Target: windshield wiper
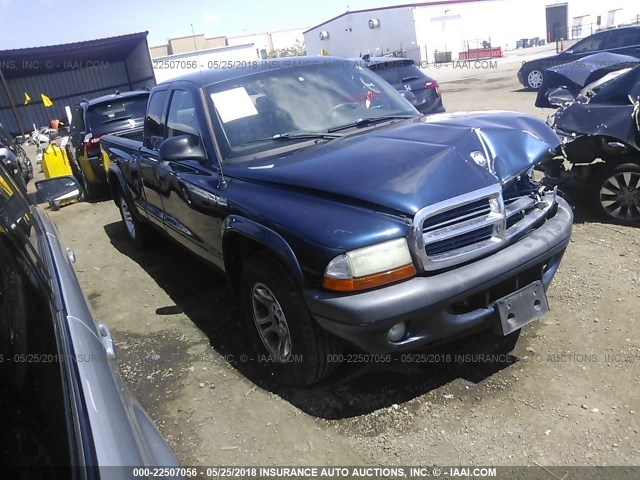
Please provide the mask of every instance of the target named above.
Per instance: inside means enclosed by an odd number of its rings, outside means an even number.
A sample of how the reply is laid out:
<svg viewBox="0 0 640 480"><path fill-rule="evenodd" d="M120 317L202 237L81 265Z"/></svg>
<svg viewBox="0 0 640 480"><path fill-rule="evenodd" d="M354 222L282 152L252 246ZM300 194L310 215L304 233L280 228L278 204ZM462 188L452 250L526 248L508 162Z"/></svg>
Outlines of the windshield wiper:
<svg viewBox="0 0 640 480"><path fill-rule="evenodd" d="M335 127L328 129L329 134L330 133L351 128L367 126L386 121L402 119L408 119L413 118L418 115L405 114L407 115L388 115L376 117L367 118L363 118L359 119L354 122L347 124Z"/></svg>
<svg viewBox="0 0 640 480"><path fill-rule="evenodd" d="M407 76L409 77L405 77L402 79L402 83L405 83L412 80L416 80L420 78L417 76Z"/></svg>
<svg viewBox="0 0 640 480"><path fill-rule="evenodd" d="M121 120L125 120L133 118L132 117L132 115L125 115L127 116L123 116L111 119L101 122L102 124L106 124L114 122Z"/></svg>
<svg viewBox="0 0 640 480"><path fill-rule="evenodd" d="M323 132L301 132L297 133L289 133L277 134L271 137L262 138L242 143L238 146L244 146L257 143L262 143L272 141L285 141L302 140L325 139L330 140L342 137L344 135Z"/></svg>
<svg viewBox="0 0 640 480"><path fill-rule="evenodd" d="M297 133L288 133L278 134L274 135L271 139L276 140L284 140L311 139L333 139L342 137L343 135L339 134L335 134L322 132L301 132Z"/></svg>

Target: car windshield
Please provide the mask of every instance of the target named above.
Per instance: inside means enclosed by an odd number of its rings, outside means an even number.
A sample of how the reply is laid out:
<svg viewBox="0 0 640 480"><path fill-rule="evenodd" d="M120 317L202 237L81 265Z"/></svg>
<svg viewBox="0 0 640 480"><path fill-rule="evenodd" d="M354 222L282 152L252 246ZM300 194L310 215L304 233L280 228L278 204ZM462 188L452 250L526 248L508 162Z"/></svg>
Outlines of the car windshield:
<svg viewBox="0 0 640 480"><path fill-rule="evenodd" d="M408 81L418 79L423 77L422 72L414 65L409 63L395 62L385 62L378 64L370 65L369 68L384 79L386 81L391 84L398 84L405 83Z"/></svg>
<svg viewBox="0 0 640 480"><path fill-rule="evenodd" d="M389 85L363 67L350 62L341 62L336 64L326 63L299 65L286 68L264 70L238 78L210 85L205 92L218 121L214 123L225 160L239 160L243 157L279 147L288 142L302 142L319 138L328 140L374 124L383 124L385 119L408 118L418 115L417 111Z"/></svg>
<svg viewBox="0 0 640 480"><path fill-rule="evenodd" d="M87 114L89 127L94 134L102 134L113 130L118 121L124 120L144 118L147 103L148 95L137 95L121 98L115 98L111 101L99 103L90 107Z"/></svg>

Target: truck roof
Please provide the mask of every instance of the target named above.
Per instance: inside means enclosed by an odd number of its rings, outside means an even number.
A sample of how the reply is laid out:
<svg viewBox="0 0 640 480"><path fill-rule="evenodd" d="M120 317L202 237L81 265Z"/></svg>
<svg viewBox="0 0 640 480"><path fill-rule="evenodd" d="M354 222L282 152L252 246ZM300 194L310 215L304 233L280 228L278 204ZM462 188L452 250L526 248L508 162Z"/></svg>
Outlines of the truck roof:
<svg viewBox="0 0 640 480"><path fill-rule="evenodd" d="M157 86L167 85L179 81L186 81L191 82L199 86L205 86L235 78L239 78L264 71L286 68L291 68L303 65L310 65L321 64L332 65L335 67L351 65L363 62L360 59L356 60L339 57L323 56L302 56L300 57L287 57L271 59L250 61L228 61L228 63L232 68L205 69L174 78L161 83ZM221 61L220 63L226 63L227 61Z"/></svg>

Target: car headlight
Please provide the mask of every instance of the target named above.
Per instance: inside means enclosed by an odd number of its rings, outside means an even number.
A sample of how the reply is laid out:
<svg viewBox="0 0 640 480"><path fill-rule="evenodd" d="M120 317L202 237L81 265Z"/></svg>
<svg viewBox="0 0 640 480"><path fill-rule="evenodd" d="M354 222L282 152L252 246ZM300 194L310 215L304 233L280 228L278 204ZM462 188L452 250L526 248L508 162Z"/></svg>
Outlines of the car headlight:
<svg viewBox="0 0 640 480"><path fill-rule="evenodd" d="M336 291L359 291L384 285L413 277L416 273L405 237L370 246L350 251L335 258L329 263L325 271L323 282L324 288Z"/></svg>

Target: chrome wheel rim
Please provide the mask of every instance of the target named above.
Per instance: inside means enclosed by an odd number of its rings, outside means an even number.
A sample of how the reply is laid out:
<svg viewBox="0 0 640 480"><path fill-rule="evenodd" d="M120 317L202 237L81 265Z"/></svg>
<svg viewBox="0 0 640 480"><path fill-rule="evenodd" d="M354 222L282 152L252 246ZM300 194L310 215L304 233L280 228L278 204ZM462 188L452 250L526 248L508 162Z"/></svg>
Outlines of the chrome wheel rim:
<svg viewBox="0 0 640 480"><path fill-rule="evenodd" d="M609 216L615 219L630 222L640 222L640 173L627 171L614 174L605 181L600 190L600 202L603 209Z"/></svg>
<svg viewBox="0 0 640 480"><path fill-rule="evenodd" d="M291 337L288 325L283 311L275 296L267 286L261 283L255 283L251 290L251 299L253 316L254 322L260 337L266 349L277 361L282 362L291 354Z"/></svg>
<svg viewBox="0 0 640 480"><path fill-rule="evenodd" d="M120 208L122 216L123 221L127 230L127 231L131 238L135 239L135 226L132 215L127 204L125 199L121 197L120 202Z"/></svg>
<svg viewBox="0 0 640 480"><path fill-rule="evenodd" d="M542 85L543 77L542 73L537 70L533 70L535 71L531 71L528 75L528 83L531 89L538 89Z"/></svg>

